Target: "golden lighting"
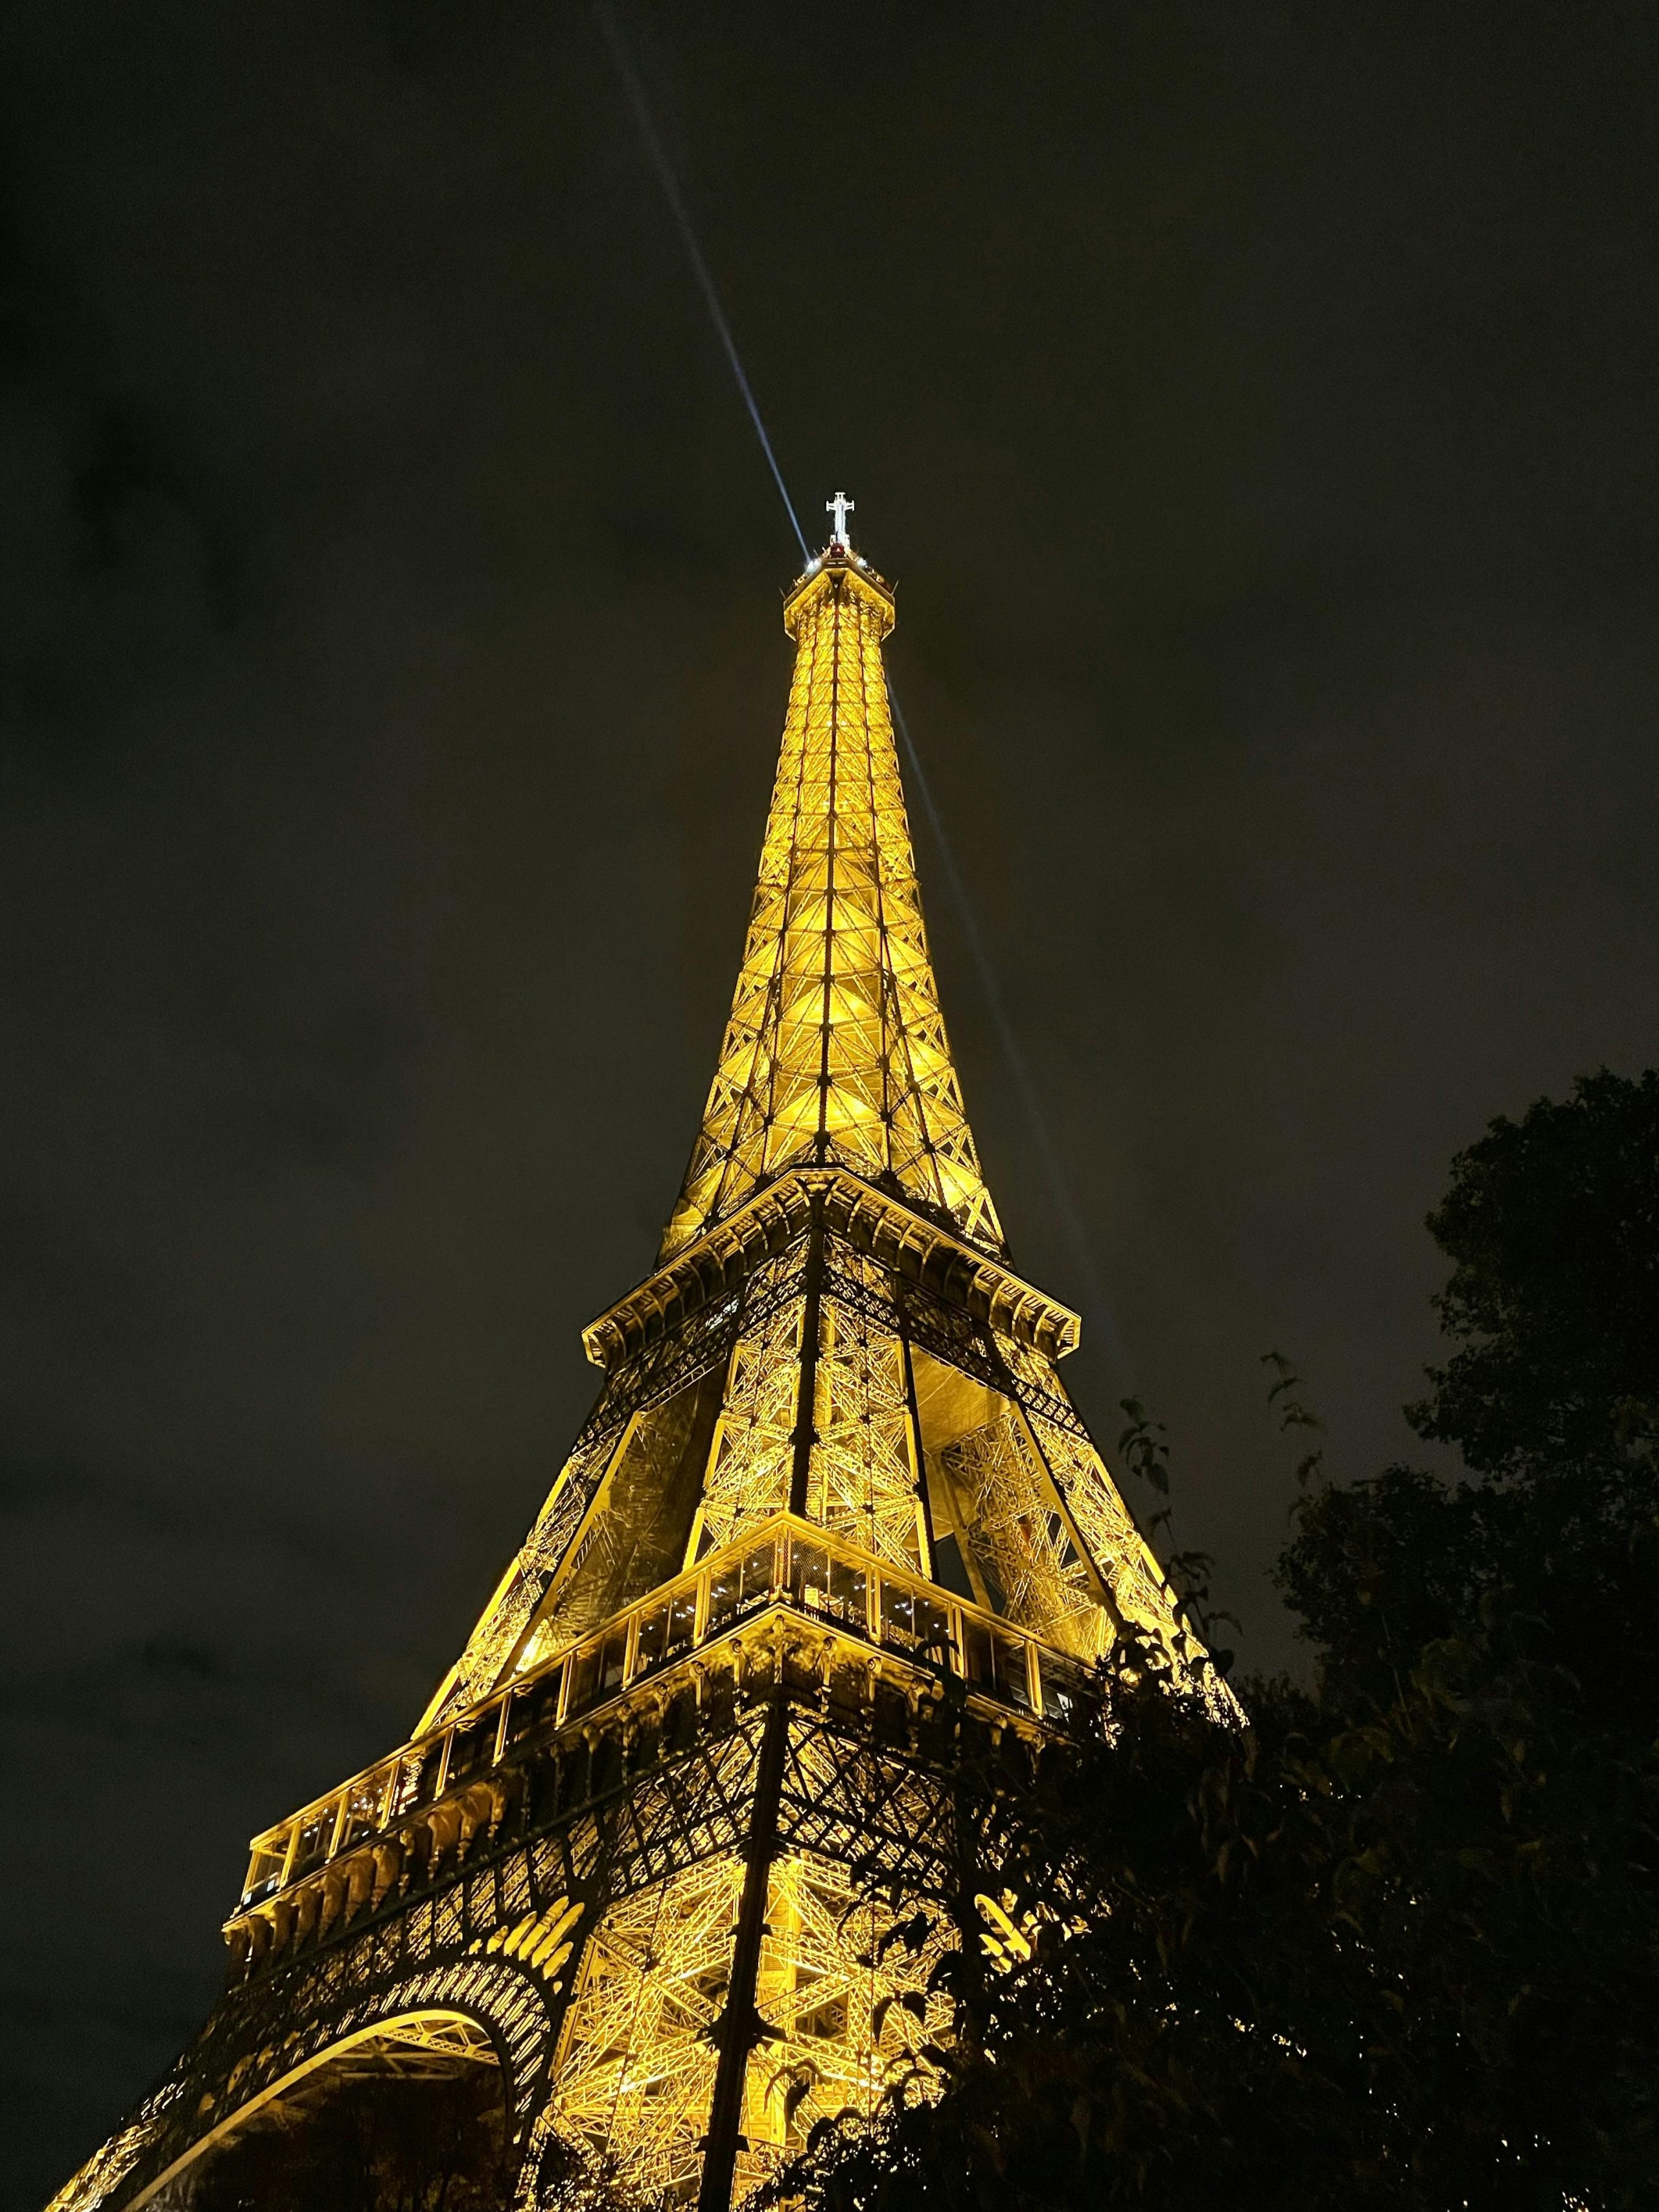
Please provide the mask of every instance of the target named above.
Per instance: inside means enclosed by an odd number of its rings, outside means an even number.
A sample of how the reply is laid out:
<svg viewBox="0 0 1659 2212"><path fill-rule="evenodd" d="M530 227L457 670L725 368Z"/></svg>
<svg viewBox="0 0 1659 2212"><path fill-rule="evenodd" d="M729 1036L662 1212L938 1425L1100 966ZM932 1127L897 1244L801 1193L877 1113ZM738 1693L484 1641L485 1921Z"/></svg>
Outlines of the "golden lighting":
<svg viewBox="0 0 1659 2212"><path fill-rule="evenodd" d="M389 2019L460 2019L424 2056L440 2064L484 2036L507 2082L519 2212L551 2200L541 2163L556 2137L610 2171L627 2191L726 2212L801 2146L817 2119L925 2090L947 2009L929 1983L942 1951L964 1939L1004 1965L1030 1950L1027 1923L990 1868L971 1870L975 1924L954 1922L965 1885L951 1786L960 1729L1037 1740L1076 1710L1084 1673L1131 1622L1164 1650L1175 1681L1206 1680L1171 1592L1070 1402L1055 1364L1077 1342L1077 1316L1012 1273L968 1123L927 950L881 657L894 612L890 587L837 536L786 602L796 663L748 935L713 1086L654 1273L585 1332L602 1391L538 1519L408 1745L255 1839L244 1897L228 1925L232 1986L175 2073L57 2199L54 2212L123 2211L152 2197L255 2101Z"/></svg>

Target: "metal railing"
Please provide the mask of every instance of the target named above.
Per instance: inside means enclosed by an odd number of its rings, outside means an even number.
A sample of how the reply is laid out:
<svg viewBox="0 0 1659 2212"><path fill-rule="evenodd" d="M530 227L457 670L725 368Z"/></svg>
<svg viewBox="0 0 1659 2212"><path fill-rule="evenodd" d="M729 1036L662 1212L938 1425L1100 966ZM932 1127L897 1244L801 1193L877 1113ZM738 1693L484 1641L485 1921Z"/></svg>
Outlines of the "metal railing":
<svg viewBox="0 0 1659 2212"><path fill-rule="evenodd" d="M595 1634L514 1681L443 1729L418 1741L254 1840L243 1907L256 1905L462 1784L485 1775L533 1739L586 1717L770 1607L781 1607L945 1676L1013 1712L1056 1724L1075 1711L1085 1687L1082 1669L1034 1635L793 1515L780 1514L633 1605Z"/></svg>

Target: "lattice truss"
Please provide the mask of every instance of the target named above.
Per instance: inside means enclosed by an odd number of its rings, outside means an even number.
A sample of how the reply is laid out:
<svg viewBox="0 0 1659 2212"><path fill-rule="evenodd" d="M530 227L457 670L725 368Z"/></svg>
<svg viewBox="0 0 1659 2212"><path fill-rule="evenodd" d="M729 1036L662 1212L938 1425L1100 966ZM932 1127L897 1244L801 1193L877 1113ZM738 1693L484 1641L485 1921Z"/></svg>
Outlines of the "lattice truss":
<svg viewBox="0 0 1659 2212"><path fill-rule="evenodd" d="M1060 1492L1092 1554L1100 1564L1121 1612L1143 1627L1169 1640L1179 1631L1173 1595L1146 1540L1142 1537L1097 1450L1086 1437L1036 1415L1031 1420Z"/></svg>
<svg viewBox="0 0 1659 2212"><path fill-rule="evenodd" d="M858 1888L845 1869L828 1860L795 1856L774 1866L769 1889L767 1925L757 1981L757 2008L771 2033L750 2058L745 2085L744 2130L751 2149L739 2163L739 2197L802 2148L814 2122L848 2108L869 2117L891 2087L925 2089L934 2075L921 2047L949 2032L950 2003L926 1986L932 1969L955 1937L942 1913L908 1905L903 1912Z"/></svg>
<svg viewBox="0 0 1659 2212"><path fill-rule="evenodd" d="M734 1322L735 1297L714 1301L677 1337L655 1346L629 1369L614 1376L557 1477L526 1541L477 1621L460 1658L422 1716L420 1727L427 1728L487 1693L515 1659L520 1669L546 1654L552 1639L544 1634L532 1653L520 1649L566 1560L573 1566L572 1546L599 1535L592 1513L605 1478L626 1434L630 1410L651 1406L723 1360ZM776 1261L764 1267L750 1290L751 1301L771 1285Z"/></svg>
<svg viewBox="0 0 1659 2212"><path fill-rule="evenodd" d="M890 602L851 570L830 567L792 604L797 658L753 908L732 1007L699 1135L663 1248L667 1257L741 1202L759 1182L795 1162L836 1159L868 1177L885 1176L981 1242L1000 1247L1000 1231L979 1164L945 1035L926 937L886 692L880 645L891 621Z"/></svg>
<svg viewBox="0 0 1659 2212"><path fill-rule="evenodd" d="M826 1296L820 1304L805 1510L807 1516L894 1565L925 1571L915 1441L899 1336L852 1304ZM734 1541L789 1504L806 1309L803 1297L778 1307L735 1348L702 1500L698 1548L708 1551Z"/></svg>
<svg viewBox="0 0 1659 2212"><path fill-rule="evenodd" d="M1219 1718L1236 1719L1242 1711L1236 1697L1206 1661L1201 1644L1182 1624L1172 1589L1128 1511L1100 1455L1085 1434L1034 1413L1030 1425L1069 1513L1103 1576L1122 1614L1163 1644L1177 1679L1198 1690Z"/></svg>
<svg viewBox="0 0 1659 2212"><path fill-rule="evenodd" d="M731 1542L788 1505L798 1408L801 1340L805 1309L804 1297L794 1297L774 1308L735 1346L705 1484L696 1541L703 1552Z"/></svg>
<svg viewBox="0 0 1659 2212"><path fill-rule="evenodd" d="M821 1306L818 1353L814 1378L816 1440L811 1452L807 1504L808 1516L883 1559L914 1571L923 1567L923 1547L914 1435L906 1388L902 1346L896 1333L878 1328L861 1310L827 1297Z"/></svg>
<svg viewBox="0 0 1659 2212"><path fill-rule="evenodd" d="M588 1941L556 2062L551 2122L562 2136L602 2158L628 2196L689 2195L696 2179L719 2056L711 2035L725 2002L744 1872L740 1860L708 1861L611 1907ZM794 1855L772 1865L755 2002L765 2030L747 2065L736 2197L739 2202L801 2146L817 2118L848 2108L871 2113L891 2083L930 2078L921 2046L946 2031L948 2004L925 1984L950 1936L939 1915L901 1932L894 1907L860 1893L848 1870L827 1860Z"/></svg>
<svg viewBox="0 0 1659 2212"><path fill-rule="evenodd" d="M678 2192L695 2180L719 2057L712 2033L725 2002L744 1874L742 1861L728 1858L697 1864L655 1888L637 1892L610 1908L587 1941L555 2064L554 2124L568 2140L614 2163L618 2180L630 2193Z"/></svg>
<svg viewBox="0 0 1659 2212"><path fill-rule="evenodd" d="M587 1510L617 1440L615 1428L586 1432L569 1455L530 1534L480 1618L458 1662L422 1717L422 1728L467 1705L492 1687L534 1613L536 1607Z"/></svg>
<svg viewBox="0 0 1659 2212"><path fill-rule="evenodd" d="M1200 1644L1182 1625L1173 1591L1101 1456L1075 1413L1052 1359L1033 1347L999 1336L995 1347L1021 1404L1024 1422L1075 1530L1120 1614L1159 1640L1169 1654L1177 1675L1189 1681L1200 1678L1204 1696L1225 1717L1237 1717L1240 1709L1234 1696L1206 1666Z"/></svg>
<svg viewBox="0 0 1659 2212"><path fill-rule="evenodd" d="M822 1722L808 1728L792 1729L783 1788L784 1831L794 1852L854 1868L855 1884L888 1895L903 1894L936 1901L950 1890L959 1875L956 1802L948 1780Z"/></svg>
<svg viewBox="0 0 1659 2212"><path fill-rule="evenodd" d="M1038 1412L1029 1399L1064 1407L1064 1391L1050 1364L1025 1347L1005 1346L1018 1379L1031 1387L1024 1413L1006 1399L994 1419L945 1449L942 1464L1003 1610L1082 1659L1097 1658L1112 1639L1109 1620L1097 1601L1091 1564L1122 1613L1157 1636L1179 1662L1194 1656L1167 1583L1092 1444L1076 1428ZM926 1569L915 1432L906 1392L903 1352L896 1326L883 1326L882 1270L859 1255L840 1255L842 1273L857 1261L864 1297L824 1295L820 1306L806 1514L895 1565ZM801 1254L794 1251L766 1262L750 1289L754 1322L736 1340L706 1470L695 1542L699 1553L737 1541L789 1503L807 1305L800 1284ZM538 1663L594 1624L556 1601L538 1620L537 1604L580 1529L586 1528L561 1587L568 1594L591 1546L620 1543L625 1533L617 1516L589 1513L621 1432L613 1426L580 1443L520 1555L477 1630L443 1702L451 1708L489 1689L517 1649L516 1668Z"/></svg>
<svg viewBox="0 0 1659 2212"><path fill-rule="evenodd" d="M1110 1621L1098 1602L1088 1565L1073 1543L1061 1515L1054 1511L1044 1468L1018 1413L1012 1406L950 1444L941 1455L972 1534L983 1550L1007 1614L1084 1661L1099 1657L1111 1640Z"/></svg>

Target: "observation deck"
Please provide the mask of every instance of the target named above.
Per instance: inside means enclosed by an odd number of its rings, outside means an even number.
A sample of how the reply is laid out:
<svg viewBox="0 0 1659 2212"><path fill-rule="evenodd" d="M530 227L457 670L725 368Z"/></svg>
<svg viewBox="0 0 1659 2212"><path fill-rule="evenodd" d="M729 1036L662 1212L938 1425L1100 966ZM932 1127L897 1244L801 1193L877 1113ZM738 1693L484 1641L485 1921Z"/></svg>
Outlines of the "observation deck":
<svg viewBox="0 0 1659 2212"><path fill-rule="evenodd" d="M239 1972L251 1972L306 1941L319 1941L488 1842L501 1826L538 1826L623 1790L638 1771L642 1742L659 1758L696 1733L714 1703L784 1688L794 1699L872 1719L902 1732L948 1699L998 1731L1010 1727L1039 1736L1063 1728L1088 1697L1086 1670L1032 1633L829 1534L816 1523L783 1512L650 1594L606 1626L253 1838L244 1895L225 1929Z"/></svg>

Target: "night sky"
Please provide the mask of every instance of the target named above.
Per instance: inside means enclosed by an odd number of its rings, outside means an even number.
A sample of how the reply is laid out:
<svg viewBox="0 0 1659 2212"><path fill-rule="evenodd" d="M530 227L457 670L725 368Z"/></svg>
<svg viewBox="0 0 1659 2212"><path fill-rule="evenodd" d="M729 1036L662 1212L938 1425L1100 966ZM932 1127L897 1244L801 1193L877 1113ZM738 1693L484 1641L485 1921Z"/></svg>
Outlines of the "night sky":
<svg viewBox="0 0 1659 2212"><path fill-rule="evenodd" d="M32 2206L88 2154L206 2012L246 1836L403 1737L535 1510L592 1395L576 1331L647 1268L690 1142L736 967L789 669L778 602L799 559L591 15L553 0L158 0L148 8L14 0L0 31L5 147L0 395L4 1417L0 1433L5 2197ZM1299 1364L1346 1475L1407 1453L1438 1271L1421 1218L1482 1124L1602 1062L1629 1073L1659 1056L1653 703L1659 684L1659 19L1639 5L1127 4L679 9L633 2L622 16L803 513L845 484L862 548L900 590L890 662L1073 1199L1059 1205L925 821L916 825L939 966L971 1113L1022 1269L1094 1310L1073 1385L1109 1450L1132 1388L1170 1424L1182 1540L1212 1549L1250 1666L1296 1657L1271 1585L1295 1459L1263 1405L1268 1347Z"/></svg>

